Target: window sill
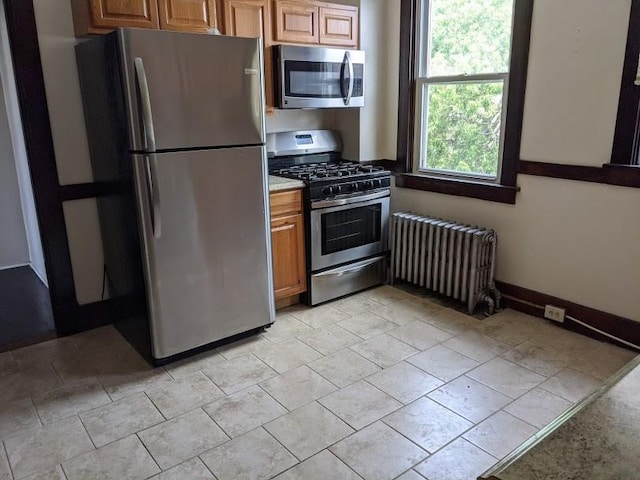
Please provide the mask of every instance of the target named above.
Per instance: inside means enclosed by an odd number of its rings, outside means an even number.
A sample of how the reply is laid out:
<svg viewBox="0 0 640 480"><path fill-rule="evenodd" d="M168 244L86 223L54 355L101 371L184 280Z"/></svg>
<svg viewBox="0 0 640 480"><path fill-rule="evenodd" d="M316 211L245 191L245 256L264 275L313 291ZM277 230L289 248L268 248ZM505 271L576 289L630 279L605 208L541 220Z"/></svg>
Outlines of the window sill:
<svg viewBox="0 0 640 480"><path fill-rule="evenodd" d="M603 167L560 164L534 161L520 160L518 163L518 172L522 174L555 178L620 186L636 188L640 188L640 166L607 163L601 166Z"/></svg>
<svg viewBox="0 0 640 480"><path fill-rule="evenodd" d="M413 189L434 192L443 194L468 197L495 202L509 204L516 204L516 194L520 189L516 186L510 186L466 180L437 178L421 174L407 173L394 173L396 187Z"/></svg>

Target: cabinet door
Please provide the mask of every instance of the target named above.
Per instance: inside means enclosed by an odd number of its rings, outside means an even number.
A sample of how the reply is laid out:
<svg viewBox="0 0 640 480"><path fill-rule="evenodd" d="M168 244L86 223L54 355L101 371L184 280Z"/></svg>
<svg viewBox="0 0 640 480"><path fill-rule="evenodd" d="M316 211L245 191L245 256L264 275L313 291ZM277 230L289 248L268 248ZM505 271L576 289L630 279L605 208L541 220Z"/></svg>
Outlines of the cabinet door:
<svg viewBox="0 0 640 480"><path fill-rule="evenodd" d="M318 16L319 10L317 6L308 4L276 0L275 3L276 14L275 23L276 27L275 40L279 42L314 44L319 43L318 24Z"/></svg>
<svg viewBox="0 0 640 480"><path fill-rule="evenodd" d="M224 31L226 35L254 38L262 38L265 47L264 60L264 74L266 101L267 107L272 107L274 103L273 67L272 52L271 12L269 0L224 0Z"/></svg>
<svg viewBox="0 0 640 480"><path fill-rule="evenodd" d="M92 21L93 27L98 28L108 28L127 27L150 28L158 29L159 25L158 18L157 0L90 0Z"/></svg>
<svg viewBox="0 0 640 480"><path fill-rule="evenodd" d="M158 0L159 8L160 25L161 29L192 32L205 32L209 29L216 26L216 13L214 0Z"/></svg>
<svg viewBox="0 0 640 480"><path fill-rule="evenodd" d="M345 46L354 48L358 46L358 8L348 9L324 7L320 7L320 43L326 45Z"/></svg>
<svg viewBox="0 0 640 480"><path fill-rule="evenodd" d="M271 225L273 260L274 281L275 299L277 300L301 293L306 291L306 273L304 247L304 233L303 216L299 214L272 218Z"/></svg>

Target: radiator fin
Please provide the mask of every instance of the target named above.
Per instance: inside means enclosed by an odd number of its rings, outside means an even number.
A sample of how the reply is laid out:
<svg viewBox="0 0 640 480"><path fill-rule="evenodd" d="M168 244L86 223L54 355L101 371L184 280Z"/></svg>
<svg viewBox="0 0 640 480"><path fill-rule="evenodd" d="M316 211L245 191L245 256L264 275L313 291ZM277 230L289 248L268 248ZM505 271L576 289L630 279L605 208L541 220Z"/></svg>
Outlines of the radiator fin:
<svg viewBox="0 0 640 480"><path fill-rule="evenodd" d="M390 240L391 252L391 281L402 280L453 298L466 303L470 315L479 302L487 302L491 314L499 305L501 296L495 285L495 261L497 245L497 236L494 230L456 223L433 217L423 216L412 213L399 212L392 215Z"/></svg>

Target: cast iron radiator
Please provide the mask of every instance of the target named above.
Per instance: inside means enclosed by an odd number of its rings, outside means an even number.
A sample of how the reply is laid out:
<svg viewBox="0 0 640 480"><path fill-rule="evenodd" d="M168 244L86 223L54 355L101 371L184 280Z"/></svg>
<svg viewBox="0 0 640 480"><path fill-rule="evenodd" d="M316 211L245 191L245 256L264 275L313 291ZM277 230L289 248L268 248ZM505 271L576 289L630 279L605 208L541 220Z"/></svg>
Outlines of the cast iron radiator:
<svg viewBox="0 0 640 480"><path fill-rule="evenodd" d="M392 283L396 280L402 280L448 296L466 303L470 315L479 302L487 302L489 314L493 313L494 308L499 308L501 295L495 285L495 263L497 244L497 235L493 230L456 223L441 219L409 213L394 213L391 218L390 240L391 250L390 278Z"/></svg>

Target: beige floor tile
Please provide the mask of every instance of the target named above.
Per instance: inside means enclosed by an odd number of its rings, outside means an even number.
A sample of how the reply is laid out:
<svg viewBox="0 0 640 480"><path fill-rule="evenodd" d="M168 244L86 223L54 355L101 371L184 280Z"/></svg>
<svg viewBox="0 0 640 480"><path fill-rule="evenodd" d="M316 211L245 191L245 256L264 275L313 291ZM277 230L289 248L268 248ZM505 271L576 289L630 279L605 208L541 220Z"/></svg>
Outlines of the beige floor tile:
<svg viewBox="0 0 640 480"><path fill-rule="evenodd" d="M547 377L554 375L569 365L571 358L555 348L547 345L538 345L531 342L527 341L504 353L502 357Z"/></svg>
<svg viewBox="0 0 640 480"><path fill-rule="evenodd" d="M266 329L263 335L265 338L274 343L280 343L306 333L313 331L313 328L307 325L291 315L278 313L276 320L273 325Z"/></svg>
<svg viewBox="0 0 640 480"><path fill-rule="evenodd" d="M19 371L19 368L11 353L12 352L4 352L0 354L0 377L1 377L15 373Z"/></svg>
<svg viewBox="0 0 640 480"><path fill-rule="evenodd" d="M452 335L422 321L413 321L401 327L399 327L388 332L391 335L420 350L425 350L450 338Z"/></svg>
<svg viewBox="0 0 640 480"><path fill-rule="evenodd" d="M210 379L201 372L197 372L157 388L146 391L147 395L164 416L168 419L189 411L220 398L226 396L217 386L212 383Z"/></svg>
<svg viewBox="0 0 640 480"><path fill-rule="evenodd" d="M539 388L535 388L504 408L505 411L539 428L546 426L554 419L573 405L573 403L567 400Z"/></svg>
<svg viewBox="0 0 640 480"><path fill-rule="evenodd" d="M483 320L476 325L474 329L478 332L512 346L518 345L530 339L540 331L540 328L544 328L545 320L536 318L510 309L505 309Z"/></svg>
<svg viewBox="0 0 640 480"><path fill-rule="evenodd" d="M367 297L363 293L355 295L330 303L332 307L348 315L358 315L381 307L381 304Z"/></svg>
<svg viewBox="0 0 640 480"><path fill-rule="evenodd" d="M372 312L366 312L350 317L338 323L338 325L361 338L366 339L372 338L393 329L398 326L394 323L386 320Z"/></svg>
<svg viewBox="0 0 640 480"><path fill-rule="evenodd" d="M494 357L503 353L509 349L508 345L492 338L482 335L477 332L472 330L452 338L444 342L443 345L464 355L480 362L486 362Z"/></svg>
<svg viewBox="0 0 640 480"><path fill-rule="evenodd" d="M325 408L314 402L281 417L265 425L266 429L283 445L300 460L306 459L353 433L353 429Z"/></svg>
<svg viewBox="0 0 640 480"><path fill-rule="evenodd" d="M113 325L110 325L86 331L72 336L71 338L80 351L91 351L99 349L106 349L118 344L124 343L128 342L124 338Z"/></svg>
<svg viewBox="0 0 640 480"><path fill-rule="evenodd" d="M362 292L362 295L383 305L388 305L392 303L407 299L413 299L414 297L410 294L404 291L394 287L385 285Z"/></svg>
<svg viewBox="0 0 640 480"><path fill-rule="evenodd" d="M472 427L474 424L430 399L423 397L384 418L384 422L429 452L434 452Z"/></svg>
<svg viewBox="0 0 640 480"><path fill-rule="evenodd" d="M18 478L52 468L66 460L90 451L94 449L93 445L78 417L70 417L36 430L14 436L4 441L13 474Z"/></svg>
<svg viewBox="0 0 640 480"><path fill-rule="evenodd" d="M63 467L69 480L85 480L89 479L118 480L125 478L133 480L144 479L160 471L158 467L137 436L133 435L77 457L63 463Z"/></svg>
<svg viewBox="0 0 640 480"><path fill-rule="evenodd" d="M227 360L224 357L214 350L210 350L170 364L165 366L166 371L175 379L183 378L197 372L206 370L213 365Z"/></svg>
<svg viewBox="0 0 640 480"><path fill-rule="evenodd" d="M302 366L261 383L263 389L289 410L293 410L324 396L336 390L335 386L320 375L306 366Z"/></svg>
<svg viewBox="0 0 640 480"><path fill-rule="evenodd" d="M308 366L339 387L344 387L381 370L380 367L350 349L346 349L310 363Z"/></svg>
<svg viewBox="0 0 640 480"><path fill-rule="evenodd" d="M422 460L427 456L427 452L405 438L381 422L376 422L330 448L331 452L352 468L366 480L388 480L396 477Z"/></svg>
<svg viewBox="0 0 640 480"><path fill-rule="evenodd" d="M82 414L79 416L97 448L126 437L137 432L163 422L164 418L144 393L139 393Z"/></svg>
<svg viewBox="0 0 640 480"><path fill-rule="evenodd" d="M61 385L60 380L51 365L38 365L32 366L30 365L23 368L22 370L12 374L0 377L0 401L7 401L27 397L35 393L51 390Z"/></svg>
<svg viewBox="0 0 640 480"><path fill-rule="evenodd" d="M204 371L209 378L228 395L235 393L263 381L276 375L276 372L269 367L264 363L252 355L242 356L228 361L217 363Z"/></svg>
<svg viewBox="0 0 640 480"><path fill-rule="evenodd" d="M296 464L299 461L262 428L258 428L242 435L201 455L201 458L218 480L229 480L244 479L267 480Z"/></svg>
<svg viewBox="0 0 640 480"><path fill-rule="evenodd" d="M439 307L439 309L434 311L428 315L428 317L422 320L453 335L459 335L474 328L478 325L479 321L468 315L446 307Z"/></svg>
<svg viewBox="0 0 640 480"><path fill-rule="evenodd" d="M441 386L443 382L435 377L414 366L403 361L385 369L367 378L367 381L396 399L406 404L420 397Z"/></svg>
<svg viewBox="0 0 640 480"><path fill-rule="evenodd" d="M303 334L297 338L325 356L341 350L362 341L361 338L339 326L334 324L322 328L316 329L309 333Z"/></svg>
<svg viewBox="0 0 640 480"><path fill-rule="evenodd" d="M76 356L71 358L55 361L52 365L64 383L73 383L97 376L121 375L131 372L131 367L115 356L111 350L102 348L93 350L89 349L83 350Z"/></svg>
<svg viewBox="0 0 640 480"><path fill-rule="evenodd" d="M405 473L397 478L396 480L424 480L424 477L423 477L413 470L410 470Z"/></svg>
<svg viewBox="0 0 640 480"><path fill-rule="evenodd" d="M428 397L467 419L475 423L477 423L488 417L508 404L512 399L466 376L461 376L430 393Z"/></svg>
<svg viewBox="0 0 640 480"><path fill-rule="evenodd" d="M215 401L203 408L232 439L262 425L288 412L286 409L258 386L252 386L240 392Z"/></svg>
<svg viewBox="0 0 640 480"><path fill-rule="evenodd" d="M601 381L591 376L575 370L567 368L539 385L540 388L563 398L573 403L576 403L584 398L600 387Z"/></svg>
<svg viewBox="0 0 640 480"><path fill-rule="evenodd" d="M23 432L28 429L41 427L40 421L32 402L31 398L26 397L20 399L4 402L0 401L0 442L5 439L17 433Z"/></svg>
<svg viewBox="0 0 640 480"><path fill-rule="evenodd" d="M492 388L514 399L519 397L546 380L546 377L499 357L493 359L471 371L465 375Z"/></svg>
<svg viewBox="0 0 640 480"><path fill-rule="evenodd" d="M359 430L401 407L402 404L390 396L364 381L360 381L319 399L320 403L355 429Z"/></svg>
<svg viewBox="0 0 640 480"><path fill-rule="evenodd" d="M41 420L44 425L108 404L111 400L102 387L102 385L94 378L63 386L45 393L33 395L33 400Z"/></svg>
<svg viewBox="0 0 640 480"><path fill-rule="evenodd" d="M39 472L30 476L24 477L19 480L68 480L64 473L62 469L61 465L57 465L56 467Z"/></svg>
<svg viewBox="0 0 640 480"><path fill-rule="evenodd" d="M215 480L214 476L202 462L199 458L194 458L183 463L166 471L152 477L150 480Z"/></svg>
<svg viewBox="0 0 640 480"><path fill-rule="evenodd" d="M610 344L599 342L584 350L573 353L574 358L570 365L571 368L601 380L605 380L614 374L623 367L635 357L635 353Z"/></svg>
<svg viewBox="0 0 640 480"><path fill-rule="evenodd" d="M343 320L349 317L349 315L327 304L312 308L295 306L290 312L291 315L313 328L322 328Z"/></svg>
<svg viewBox="0 0 640 480"><path fill-rule="evenodd" d="M459 438L418 465L415 470L430 480L469 480L477 478L497 462L497 459L462 438Z"/></svg>
<svg viewBox="0 0 640 480"><path fill-rule="evenodd" d="M255 355L276 371L282 373L295 368L322 357L322 354L296 339L293 339L279 344L266 347L255 353Z"/></svg>
<svg viewBox="0 0 640 480"><path fill-rule="evenodd" d="M272 345L273 344L260 335L255 335L217 348L218 352L227 359L231 359L253 353L266 346Z"/></svg>
<svg viewBox="0 0 640 480"><path fill-rule="evenodd" d="M138 435L157 463L164 470L202 453L228 440L227 436L202 409L198 409L140 432Z"/></svg>
<svg viewBox="0 0 640 480"><path fill-rule="evenodd" d="M382 367L387 367L418 353L419 351L403 342L387 334L383 334L376 337L356 345L350 348L371 361Z"/></svg>
<svg viewBox="0 0 640 480"><path fill-rule="evenodd" d="M462 354L441 345L437 345L423 352L408 358L407 362L446 382L450 381L480 365L480 363Z"/></svg>
<svg viewBox="0 0 640 480"><path fill-rule="evenodd" d="M285 472L274 478L274 480L350 480L362 480L357 474L326 449L316 455L302 462Z"/></svg>
<svg viewBox="0 0 640 480"><path fill-rule="evenodd" d="M436 307L432 304L422 302L417 299L410 297L410 298L399 301L393 303L374 310L376 314L397 325L406 325L418 321L425 322L434 312L440 308Z"/></svg>
<svg viewBox="0 0 640 480"><path fill-rule="evenodd" d="M0 480L13 480L13 478L6 454L3 448L1 442L0 444L0 459Z"/></svg>
<svg viewBox="0 0 640 480"><path fill-rule="evenodd" d="M136 371L132 373L109 375L99 375L98 379L109 395L114 401L147 390L155 388L174 381L163 369L148 370Z"/></svg>
<svg viewBox="0 0 640 480"><path fill-rule="evenodd" d="M537 428L503 411L499 411L470 430L463 435L464 438L495 457L501 459L537 432Z"/></svg>
<svg viewBox="0 0 640 480"><path fill-rule="evenodd" d="M55 361L69 359L78 355L79 351L72 339L68 337L63 338L59 338L18 349L12 351L13 357L20 366L24 367L28 365L49 364Z"/></svg>

